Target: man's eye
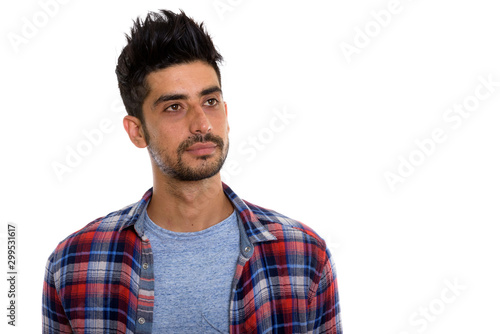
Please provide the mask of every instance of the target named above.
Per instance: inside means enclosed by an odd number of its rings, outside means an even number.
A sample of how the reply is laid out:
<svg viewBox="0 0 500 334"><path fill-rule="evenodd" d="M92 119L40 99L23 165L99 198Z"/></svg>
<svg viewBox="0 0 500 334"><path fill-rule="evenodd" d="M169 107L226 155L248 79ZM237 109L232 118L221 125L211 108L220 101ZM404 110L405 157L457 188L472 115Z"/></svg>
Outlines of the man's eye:
<svg viewBox="0 0 500 334"><path fill-rule="evenodd" d="M213 106L217 105L218 101L217 99L213 98L209 99L204 103L209 106Z"/></svg>
<svg viewBox="0 0 500 334"><path fill-rule="evenodd" d="M171 105L166 108L165 107L165 111L177 111L181 108L179 104L175 104Z"/></svg>

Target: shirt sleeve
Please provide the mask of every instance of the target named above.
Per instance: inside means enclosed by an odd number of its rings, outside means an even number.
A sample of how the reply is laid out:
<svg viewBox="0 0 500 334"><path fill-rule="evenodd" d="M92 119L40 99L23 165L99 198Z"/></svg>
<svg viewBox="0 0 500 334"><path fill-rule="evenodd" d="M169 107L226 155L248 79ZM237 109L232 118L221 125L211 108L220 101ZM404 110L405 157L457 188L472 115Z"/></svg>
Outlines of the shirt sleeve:
<svg viewBox="0 0 500 334"><path fill-rule="evenodd" d="M71 326L64 309L55 284L54 275L52 271L52 256L47 263L45 271L45 277L43 287L42 310L42 326L44 334L61 333L73 333Z"/></svg>
<svg viewBox="0 0 500 334"><path fill-rule="evenodd" d="M326 249L326 258L319 283L310 303L309 315L309 319L308 323L309 327L308 331L312 333L343 334L340 312L340 308L335 264L334 264L328 249Z"/></svg>

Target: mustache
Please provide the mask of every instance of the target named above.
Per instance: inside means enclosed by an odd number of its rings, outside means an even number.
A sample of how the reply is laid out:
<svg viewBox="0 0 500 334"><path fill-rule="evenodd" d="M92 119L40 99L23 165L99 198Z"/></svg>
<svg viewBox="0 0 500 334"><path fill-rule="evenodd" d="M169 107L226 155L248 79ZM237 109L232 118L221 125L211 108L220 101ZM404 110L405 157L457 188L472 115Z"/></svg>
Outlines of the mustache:
<svg viewBox="0 0 500 334"><path fill-rule="evenodd" d="M224 146L224 142L223 139L219 136L215 135L211 133L208 133L204 135L198 134L191 136L180 144L177 150L178 155L179 154L183 153L186 149L196 143L200 143L211 142L217 145L217 147L221 148L221 150Z"/></svg>

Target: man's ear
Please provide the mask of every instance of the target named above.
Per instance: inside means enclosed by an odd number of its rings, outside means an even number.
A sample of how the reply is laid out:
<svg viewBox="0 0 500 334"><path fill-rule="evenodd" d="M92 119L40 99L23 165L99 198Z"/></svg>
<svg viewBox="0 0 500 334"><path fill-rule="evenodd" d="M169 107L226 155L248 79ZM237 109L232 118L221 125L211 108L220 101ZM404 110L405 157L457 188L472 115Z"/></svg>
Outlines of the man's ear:
<svg viewBox="0 0 500 334"><path fill-rule="evenodd" d="M148 146L147 142L146 142L141 122L138 118L133 116L128 115L123 118L123 123L125 130L128 134L130 139L135 146L139 148L144 148Z"/></svg>

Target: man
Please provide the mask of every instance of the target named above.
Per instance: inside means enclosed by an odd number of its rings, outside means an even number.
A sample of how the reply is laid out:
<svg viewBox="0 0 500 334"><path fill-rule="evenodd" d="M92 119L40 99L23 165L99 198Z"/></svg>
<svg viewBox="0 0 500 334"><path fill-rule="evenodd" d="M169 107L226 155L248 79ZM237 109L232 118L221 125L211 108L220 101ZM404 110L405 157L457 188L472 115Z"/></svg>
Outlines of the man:
<svg viewBox="0 0 500 334"><path fill-rule="evenodd" d="M228 186L221 182L220 171L228 152L228 138L227 105L223 102L219 64L222 59L204 29L181 12L160 11L135 22L116 69L121 95L128 113L122 124L136 147L148 149L153 168L153 186L139 202L95 220L60 243L48 260L43 294L43 329L45 333L337 333L342 333L335 269L325 242L307 226L273 211L243 201Z"/></svg>

